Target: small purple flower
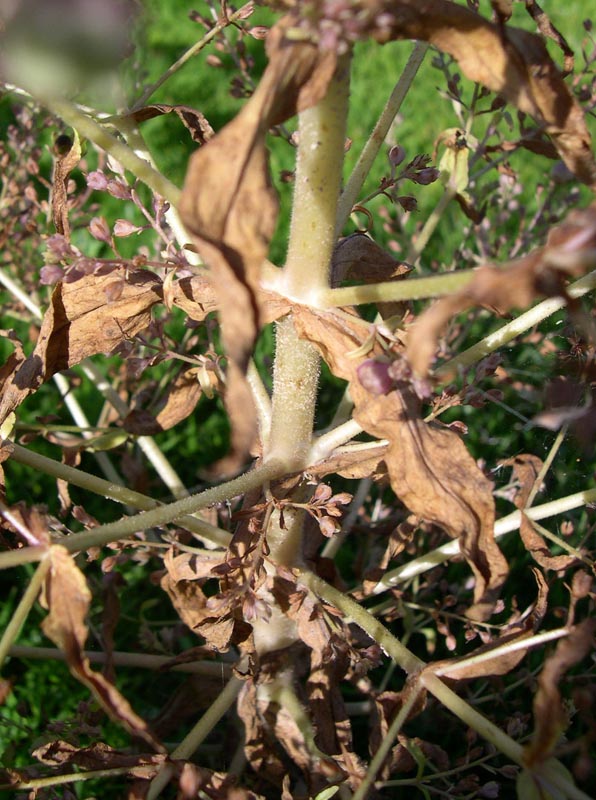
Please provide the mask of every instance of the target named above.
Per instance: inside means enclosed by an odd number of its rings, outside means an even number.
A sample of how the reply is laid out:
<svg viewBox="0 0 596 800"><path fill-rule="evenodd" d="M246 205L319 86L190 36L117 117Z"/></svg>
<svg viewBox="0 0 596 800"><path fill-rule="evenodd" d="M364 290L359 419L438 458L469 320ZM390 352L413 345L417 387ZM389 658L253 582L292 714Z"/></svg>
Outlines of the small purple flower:
<svg viewBox="0 0 596 800"><path fill-rule="evenodd" d="M130 199L131 195L131 188L121 181L120 180L112 179L107 182L107 190L113 197L124 200Z"/></svg>
<svg viewBox="0 0 596 800"><path fill-rule="evenodd" d="M362 386L372 394L379 395L387 394L394 388L394 383L389 374L389 364L372 359L368 359L357 367L358 378Z"/></svg>
<svg viewBox="0 0 596 800"><path fill-rule="evenodd" d="M115 237L125 237L142 230L142 228L133 224L127 220L123 219L119 219L115 222L113 231Z"/></svg>
<svg viewBox="0 0 596 800"><path fill-rule="evenodd" d="M404 160L406 156L406 152L403 146L399 145L395 145L390 148L388 153L388 157L390 164L394 167L399 166Z"/></svg>
<svg viewBox="0 0 596 800"><path fill-rule="evenodd" d="M434 182L439 178L440 170L435 167L427 167L420 170L411 177L411 180L416 183L422 185L428 185Z"/></svg>
<svg viewBox="0 0 596 800"><path fill-rule="evenodd" d="M89 230L92 236L96 239L104 242L108 244L111 244L112 237L108 225L103 217L93 217L89 224Z"/></svg>
<svg viewBox="0 0 596 800"><path fill-rule="evenodd" d="M105 190L108 184L108 180L103 172L99 170L91 172L87 175L87 184L90 189L102 191Z"/></svg>

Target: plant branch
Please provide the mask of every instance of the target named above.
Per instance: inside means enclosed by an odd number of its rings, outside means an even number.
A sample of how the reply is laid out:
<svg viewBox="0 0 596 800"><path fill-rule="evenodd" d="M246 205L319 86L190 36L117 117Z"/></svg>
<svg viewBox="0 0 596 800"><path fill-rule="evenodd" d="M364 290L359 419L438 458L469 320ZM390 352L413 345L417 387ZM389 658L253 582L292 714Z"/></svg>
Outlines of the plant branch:
<svg viewBox="0 0 596 800"><path fill-rule="evenodd" d="M13 451L10 457L15 461L39 471L125 505L145 511L161 507L161 502L121 485L110 482L76 468L61 463L27 449L17 444L12 444ZM179 524L213 545L224 547L229 545L230 535L225 531L198 518L185 515L177 520Z"/></svg>
<svg viewBox="0 0 596 800"><path fill-rule="evenodd" d="M174 760L188 760L193 754L234 702L244 682L233 675L222 691L176 749L171 753L170 758ZM174 772L172 764L165 764L153 780L147 794L147 800L154 800L159 796L170 780Z"/></svg>
<svg viewBox="0 0 596 800"><path fill-rule="evenodd" d="M458 540L451 540L442 546L399 567L386 573L382 580L373 588L372 595L379 594L397 585L437 566L460 552ZM596 502L596 489L582 491L539 506L534 506L524 510L524 514L532 520L538 520L548 518ZM495 522L495 538L497 539L509 532L518 529L521 523L521 512L517 510Z"/></svg>
<svg viewBox="0 0 596 800"><path fill-rule="evenodd" d="M361 153L343 192L340 198L337 211L336 236L340 235L347 221L373 163L410 88L427 51L429 46L427 42L416 42L402 73Z"/></svg>
<svg viewBox="0 0 596 800"><path fill-rule="evenodd" d="M0 641L0 670L13 643L16 639L33 605L39 594L42 585L51 563L49 558L44 558L39 564L26 589L17 607L13 613Z"/></svg>
<svg viewBox="0 0 596 800"><path fill-rule="evenodd" d="M231 665L222 662L208 661L197 661L186 663L173 663L174 657L150 654L113 651L109 656L109 661L119 667L138 668L157 671L161 670L204 675L223 678L230 676ZM9 657L23 659L67 661L65 652L56 648L12 645L8 652ZM108 654L97 651L84 651L83 655L92 663L104 664L108 662Z"/></svg>

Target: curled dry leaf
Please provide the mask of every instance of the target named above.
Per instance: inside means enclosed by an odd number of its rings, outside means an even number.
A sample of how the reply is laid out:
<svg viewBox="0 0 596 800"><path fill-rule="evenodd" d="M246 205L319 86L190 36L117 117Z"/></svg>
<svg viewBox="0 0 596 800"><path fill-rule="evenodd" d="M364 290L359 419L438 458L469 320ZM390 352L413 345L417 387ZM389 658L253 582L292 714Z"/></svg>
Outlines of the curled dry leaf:
<svg viewBox="0 0 596 800"><path fill-rule="evenodd" d="M530 305L537 296L566 296L565 285L567 277L580 275L595 266L594 251L596 244L596 202L585 209L572 211L563 223L550 231L546 245L533 251L526 256L503 265L484 265L477 269L471 282L458 292L436 302L420 315L409 331L407 353L408 358L415 372L422 376L426 374L435 351L438 337L441 331L454 315L471 306L488 306L501 312Z"/></svg>
<svg viewBox="0 0 596 800"><path fill-rule="evenodd" d="M376 437L389 442L384 458L393 491L413 515L439 526L459 542L461 551L470 565L476 578L473 607L467 612L471 619L485 619L490 615L508 570L507 563L494 538L495 509L491 482L484 476L459 436L452 430L433 423L425 423L421 416L419 401L410 389L395 390L386 395L372 395L358 380L358 366L366 356L356 360L353 355L368 337L368 324L343 312L319 311L299 307L294 310L293 318L299 334L317 346L334 374L350 381L350 394L355 405L354 417L364 430Z"/></svg>
<svg viewBox="0 0 596 800"><path fill-rule="evenodd" d="M166 750L153 736L144 720L138 716L117 689L99 673L92 670L83 649L89 631L85 621L91 601L91 595L84 576L67 550L59 546L51 546L48 556L51 560L51 566L47 576L41 601L49 613L42 623L42 630L65 654L70 671L78 680L90 689L98 703L111 718L120 724L133 736L141 739L158 752L162 753Z"/></svg>
<svg viewBox="0 0 596 800"><path fill-rule="evenodd" d="M521 111L530 115L551 138L567 167L584 183L596 189L596 168L590 134L581 108L563 79L540 37L517 28L491 23L475 12L448 0L363 0L362 5L369 11L373 26L372 35L383 42L398 38L424 40L453 57L466 77L501 95ZM497 5L503 12L509 4L501 2ZM375 30L375 20L382 20L382 25Z"/></svg>
<svg viewBox="0 0 596 800"><path fill-rule="evenodd" d="M199 111L189 106L183 105L152 104L135 110L128 116L138 123L160 116L164 114L173 113L177 115L184 125L189 131L193 140L202 146L205 143L214 136L214 131L205 116Z"/></svg>
<svg viewBox="0 0 596 800"><path fill-rule="evenodd" d="M139 270L129 271L119 298L111 302L107 300L104 290L113 281L115 273L124 277L125 270L118 270L104 276L90 275L72 284L58 283L52 294L51 304L44 316L38 340L32 354L27 358L13 353L0 372L0 423L28 396L56 373L71 367L91 355L111 352L124 341L146 328L151 320L151 307L161 301L161 281L151 273Z"/></svg>
<svg viewBox="0 0 596 800"><path fill-rule="evenodd" d="M572 554L553 556L544 538L538 531L534 523L527 515L522 513L520 527L520 535L525 547L537 563L542 567L546 569L557 571L566 569L573 564L577 562L577 558Z"/></svg>
<svg viewBox="0 0 596 800"><path fill-rule="evenodd" d="M81 157L81 144L78 136L75 132L74 138L63 135L57 138L54 146L55 158L53 168L51 198L52 219L57 233L62 235L68 240L70 236L70 228L68 218L68 182L70 174L80 161Z"/></svg>
<svg viewBox="0 0 596 800"><path fill-rule="evenodd" d="M526 767L534 768L549 758L559 739L568 726L569 720L557 685L566 671L584 658L595 645L596 619L587 619L570 629L568 637L560 640L553 654L546 660L538 681L538 690L534 699L534 713L535 727L531 742L525 747L523 760Z"/></svg>
<svg viewBox="0 0 596 800"><path fill-rule="evenodd" d="M60 740L56 740L38 747L32 755L44 764L56 766L78 766L86 770L94 770L127 767L134 774L134 768L155 766L156 770L158 766L164 763L166 757L161 754L133 754L121 752L101 742L84 747L78 747L68 742Z"/></svg>
<svg viewBox="0 0 596 800"><path fill-rule="evenodd" d="M180 214L205 262L211 269L211 278L219 304L224 347L235 368L230 370L226 395L226 403L232 425L232 453L225 465L225 471L237 469L246 458L256 431L256 418L252 397L247 388L244 375L257 333L263 321L257 293L261 268L276 222L278 203L269 177L265 137L270 127L283 121L301 109L315 103L323 94L334 70L335 58L333 53L321 54L313 43L286 40L286 29L292 25L292 18L283 18L271 31L267 38L268 66L255 92L237 116L192 157L181 197Z"/></svg>

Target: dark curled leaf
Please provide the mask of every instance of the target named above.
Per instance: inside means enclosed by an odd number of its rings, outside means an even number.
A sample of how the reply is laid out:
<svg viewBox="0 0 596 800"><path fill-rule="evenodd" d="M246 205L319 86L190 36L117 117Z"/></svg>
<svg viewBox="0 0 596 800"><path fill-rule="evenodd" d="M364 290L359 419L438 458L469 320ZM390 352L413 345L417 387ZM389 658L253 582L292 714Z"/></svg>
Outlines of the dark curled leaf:
<svg viewBox="0 0 596 800"><path fill-rule="evenodd" d="M202 146L215 134L206 117L199 111L191 107L184 105L151 104L135 110L128 116L138 123L151 119L164 114L173 113L177 115L185 126L189 131L193 140Z"/></svg>

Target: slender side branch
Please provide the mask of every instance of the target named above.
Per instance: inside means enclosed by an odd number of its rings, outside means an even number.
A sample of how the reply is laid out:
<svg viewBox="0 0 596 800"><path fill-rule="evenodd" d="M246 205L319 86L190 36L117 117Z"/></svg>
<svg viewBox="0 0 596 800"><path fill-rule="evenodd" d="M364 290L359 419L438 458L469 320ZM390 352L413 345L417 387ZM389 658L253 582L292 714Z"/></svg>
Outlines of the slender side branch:
<svg viewBox="0 0 596 800"><path fill-rule="evenodd" d="M11 646L16 639L40 591L43 582L50 566L50 558L45 558L39 564L36 571L30 581L0 640L0 670L2 666Z"/></svg>
<svg viewBox="0 0 596 800"><path fill-rule="evenodd" d="M427 42L416 42L406 65L385 106L369 138L364 147L342 194L339 202L337 214L336 233L339 236L350 215L352 208L356 202L360 191L375 159L404 100L410 88L427 51L429 46Z"/></svg>
<svg viewBox="0 0 596 800"><path fill-rule="evenodd" d="M17 444L13 444L11 458L15 461L38 471L66 481L79 487L133 508L146 511L162 506L157 500L130 489L61 463L29 450ZM178 523L210 543L223 547L227 547L231 536L225 531L195 517L183 516L178 519Z"/></svg>

